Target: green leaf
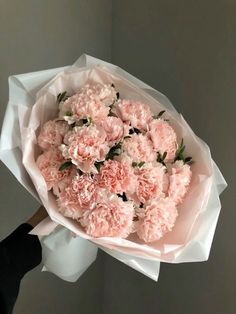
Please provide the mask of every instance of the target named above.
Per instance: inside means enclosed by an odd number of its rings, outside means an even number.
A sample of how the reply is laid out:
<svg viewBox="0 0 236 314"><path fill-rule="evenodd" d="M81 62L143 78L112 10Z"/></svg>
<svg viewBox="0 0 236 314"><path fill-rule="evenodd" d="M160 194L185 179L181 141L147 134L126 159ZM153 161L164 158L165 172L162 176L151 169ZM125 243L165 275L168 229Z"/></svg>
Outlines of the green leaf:
<svg viewBox="0 0 236 314"><path fill-rule="evenodd" d="M138 163L136 162L132 162L132 167L139 167L139 168L143 166L145 163L144 161Z"/></svg>
<svg viewBox="0 0 236 314"><path fill-rule="evenodd" d="M160 152L158 152L157 158L157 162L162 163L165 167L166 165L164 161L165 157L166 158L167 153L166 150L163 154L162 156Z"/></svg>
<svg viewBox="0 0 236 314"><path fill-rule="evenodd" d="M95 162L95 164L94 164L96 168L98 171L99 173L101 166L105 163L103 162Z"/></svg>
<svg viewBox="0 0 236 314"><path fill-rule="evenodd" d="M62 171L66 169L72 165L72 162L71 161L67 161L65 162L59 167L59 171Z"/></svg>
<svg viewBox="0 0 236 314"><path fill-rule="evenodd" d="M179 149L179 154L182 154L184 152L185 148L185 146L182 146L180 150Z"/></svg>
<svg viewBox="0 0 236 314"><path fill-rule="evenodd" d="M139 129L135 128L133 128L134 132L137 134L141 133L141 131Z"/></svg>
<svg viewBox="0 0 236 314"><path fill-rule="evenodd" d="M65 114L65 116L72 116L73 115L72 112L68 111L66 111Z"/></svg>
<svg viewBox="0 0 236 314"><path fill-rule="evenodd" d="M75 122L69 125L71 126L69 127L74 128L76 126L76 122Z"/></svg>
<svg viewBox="0 0 236 314"><path fill-rule="evenodd" d="M108 116L118 117L117 116L114 112L113 112L110 110Z"/></svg>
<svg viewBox="0 0 236 314"><path fill-rule="evenodd" d="M176 149L176 153L180 153L178 152L182 149L183 145L183 139L182 137L181 142L177 150Z"/></svg>
<svg viewBox="0 0 236 314"><path fill-rule="evenodd" d="M192 157L187 157L184 159L185 163L186 163L192 160Z"/></svg>
<svg viewBox="0 0 236 314"><path fill-rule="evenodd" d="M68 98L67 93L67 91L62 92L64 93L59 93L57 96L57 100L58 104L63 101L64 101Z"/></svg>
<svg viewBox="0 0 236 314"><path fill-rule="evenodd" d="M82 122L83 125L85 125L89 126L90 125L92 121L91 117L86 117L88 118L85 118L78 121Z"/></svg>
<svg viewBox="0 0 236 314"><path fill-rule="evenodd" d="M184 160L184 164L185 163L190 165L194 163L194 160L193 162L192 157L188 156L190 157L186 157Z"/></svg>
<svg viewBox="0 0 236 314"><path fill-rule="evenodd" d="M154 115L153 118L155 119L159 119L165 112L165 110L164 110L160 112L159 113L158 115Z"/></svg>
<svg viewBox="0 0 236 314"><path fill-rule="evenodd" d="M81 177L83 174L83 172L78 168L77 167L77 172Z"/></svg>
<svg viewBox="0 0 236 314"><path fill-rule="evenodd" d="M162 159L164 161L167 155L167 154L166 150L163 154Z"/></svg>
<svg viewBox="0 0 236 314"><path fill-rule="evenodd" d="M138 166L139 167L141 167L146 163L143 161L139 163Z"/></svg>
<svg viewBox="0 0 236 314"><path fill-rule="evenodd" d="M115 155L116 156L120 155L120 150L122 146L122 142L120 142L115 145L116 146L111 147L111 148L107 155L105 159L107 160L109 159L113 159Z"/></svg>
<svg viewBox="0 0 236 314"><path fill-rule="evenodd" d="M183 142L184 144L183 139L182 137L181 142L177 150L176 151L175 155L174 162L177 160L182 160L181 156L183 156L183 153L185 149L185 145L184 147Z"/></svg>
<svg viewBox="0 0 236 314"><path fill-rule="evenodd" d="M184 156L181 152L178 156L180 160L184 160Z"/></svg>
<svg viewBox="0 0 236 314"><path fill-rule="evenodd" d="M157 156L157 162L160 162L161 160L161 155L158 151Z"/></svg>

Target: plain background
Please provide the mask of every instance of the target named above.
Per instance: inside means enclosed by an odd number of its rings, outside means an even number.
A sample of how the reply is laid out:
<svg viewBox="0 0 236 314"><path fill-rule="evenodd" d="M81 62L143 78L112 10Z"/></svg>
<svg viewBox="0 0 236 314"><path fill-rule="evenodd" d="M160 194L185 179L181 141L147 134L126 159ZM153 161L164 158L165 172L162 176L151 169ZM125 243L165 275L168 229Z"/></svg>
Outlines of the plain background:
<svg viewBox="0 0 236 314"><path fill-rule="evenodd" d="M192 128L210 147L214 159L224 175L229 186L221 197L222 209L208 262L174 265L162 264L158 284L101 252L97 260L77 282L73 284L62 281L50 273L40 273L41 266L26 275L22 282L20 293L15 309L15 314L143 314L236 314L236 280L235 223L236 219L235 202L235 141L236 131L235 127L236 109L235 103L236 65L236 0L203 0L199 1L187 0L115 0L111 1L107 0L0 0L0 94L1 98L0 117L2 122L8 98L8 75L22 73L71 64L84 52L118 65L167 95L179 112L181 112ZM19 185L13 175L1 163L0 188L1 201L0 218L0 238L4 237L29 216L38 206L34 199Z"/></svg>

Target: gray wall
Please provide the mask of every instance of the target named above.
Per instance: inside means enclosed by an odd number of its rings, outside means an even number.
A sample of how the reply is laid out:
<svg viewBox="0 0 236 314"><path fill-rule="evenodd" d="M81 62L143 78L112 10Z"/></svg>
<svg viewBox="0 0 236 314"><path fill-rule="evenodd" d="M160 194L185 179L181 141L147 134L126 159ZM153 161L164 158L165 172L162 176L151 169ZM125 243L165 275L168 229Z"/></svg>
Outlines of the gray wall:
<svg viewBox="0 0 236 314"><path fill-rule="evenodd" d="M111 55L111 0L57 0L9 0L0 0L0 93L1 97L0 116L2 122L8 97L8 76L12 74L23 73L71 64L84 52L110 61ZM71 314L76 313L101 313L101 304L103 286L101 257L96 262L77 283L73 284L64 282L50 273L40 273L41 266L26 275L22 282L19 296L14 313L19 314L45 314L66 313ZM0 238L4 237L18 225L31 215L38 205L31 197L17 182L7 169L1 163L0 168L0 193L1 197L0 218Z"/></svg>
<svg viewBox="0 0 236 314"><path fill-rule="evenodd" d="M10 74L20 73L69 64L71 64L83 51L119 65L167 95L175 106L184 116L197 134L205 140L211 148L214 159L222 171L229 185L221 198L223 207L217 228L209 260L205 263L198 263L174 265L162 264L159 281L156 283L108 256L101 253L96 261L76 284L67 283L48 273L40 273L40 267L26 275L22 282L20 293L14 313L35 314L73 313L88 314L196 314L236 314L236 283L235 268L236 262L234 225L236 218L235 207L235 167L233 162L236 155L235 148L235 101L236 65L235 61L236 43L236 2L232 0L206 0L202 1L184 0L115 0L111 1L107 0L48 0L34 1L0 0L0 93L1 97L0 118L3 118L8 91L7 78ZM35 210L38 205L19 184L6 168L1 165L0 189L1 197L0 224L0 237L4 237Z"/></svg>

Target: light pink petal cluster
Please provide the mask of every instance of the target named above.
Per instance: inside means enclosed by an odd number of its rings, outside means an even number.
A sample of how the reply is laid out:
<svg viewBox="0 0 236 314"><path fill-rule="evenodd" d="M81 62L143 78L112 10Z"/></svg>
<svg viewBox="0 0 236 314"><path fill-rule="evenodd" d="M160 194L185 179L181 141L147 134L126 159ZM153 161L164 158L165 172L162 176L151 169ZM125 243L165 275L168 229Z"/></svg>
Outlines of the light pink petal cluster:
<svg viewBox="0 0 236 314"><path fill-rule="evenodd" d="M76 106L73 111L74 111L76 115L78 120L87 118L91 118L92 121L97 124L104 120L108 116L110 108L106 106L99 100L95 99L92 99L83 106Z"/></svg>
<svg viewBox="0 0 236 314"><path fill-rule="evenodd" d="M137 177L137 181L136 190L134 195L130 197L140 203L144 203L151 199L165 197L165 187L167 183L167 177L166 168L162 164L157 162L147 163L140 167L135 167L135 174Z"/></svg>
<svg viewBox="0 0 236 314"><path fill-rule="evenodd" d="M118 161L114 160L107 160L109 161L105 161L104 165L101 167L100 172L98 176L98 180L100 187L107 188L110 192L115 193L122 193L130 190L133 189L135 182L135 178L133 170L131 166L127 163L122 163Z"/></svg>
<svg viewBox="0 0 236 314"><path fill-rule="evenodd" d="M177 160L171 167L171 173L169 176L169 186L168 193L169 197L173 199L176 204L177 205L181 204L183 201L186 194L188 190L191 179L192 173L190 166L188 164L184 164L182 160Z"/></svg>
<svg viewBox="0 0 236 314"><path fill-rule="evenodd" d="M109 149L108 143L106 141L106 132L101 127L93 125L89 125L91 126L75 127L74 130L67 139L68 143L68 148L66 153L64 148L64 153L67 157L71 158L73 164L75 164L81 171L86 172L96 172L94 165L95 162L104 160L107 153L108 153Z"/></svg>
<svg viewBox="0 0 236 314"><path fill-rule="evenodd" d="M139 216L139 220L137 224L137 233L140 239L144 240L146 242L151 242L156 241L163 237L167 233L171 231L174 226L178 213L175 204L173 200L169 198L165 198L161 199L153 199L147 202L144 208L140 210Z"/></svg>
<svg viewBox="0 0 236 314"><path fill-rule="evenodd" d="M112 146L119 142L123 137L128 135L129 133L129 126L123 123L120 118L115 117L111 116L107 116L109 117L106 117L101 125L104 130L105 130L107 136L106 137L107 142Z"/></svg>
<svg viewBox="0 0 236 314"><path fill-rule="evenodd" d="M111 106L117 99L117 93L115 89L115 86L111 84L97 84L95 85L90 85L90 89L92 89L94 94L97 95L98 99L103 102L106 106Z"/></svg>
<svg viewBox="0 0 236 314"><path fill-rule="evenodd" d="M124 140L123 147L124 152L130 157L131 157L134 162L143 162L141 161L147 162L151 162L155 160L157 156L156 155L155 151L153 149L153 145L151 140L145 135L140 133L141 134L133 134L131 137Z"/></svg>
<svg viewBox="0 0 236 314"><path fill-rule="evenodd" d="M60 145L63 141L64 135L68 132L69 128L68 124L64 121L61 121L56 119L54 120L50 120L44 124L39 134L38 139L38 144L43 150L47 150Z"/></svg>
<svg viewBox="0 0 236 314"><path fill-rule="evenodd" d="M122 121L130 123L132 127L134 127L141 130L147 130L148 123L149 124L152 120L152 113L149 106L146 104L140 103L142 102L128 100L124 99L117 102L114 106L114 107L113 111L120 117Z"/></svg>
<svg viewBox="0 0 236 314"><path fill-rule="evenodd" d="M149 135L152 141L155 151L162 153L167 152L166 160L173 160L177 147L177 141L176 134L174 130L167 121L165 121L162 119L154 119L154 120L150 122L148 135Z"/></svg>
<svg viewBox="0 0 236 314"><path fill-rule="evenodd" d="M113 104L117 98L115 89L110 85L106 84L104 85L100 84L92 85L88 84L83 87L74 95L68 98L60 107L60 115L67 121L71 124L77 120L91 118L94 123L99 123L105 119L108 115L110 109L109 106Z"/></svg>
<svg viewBox="0 0 236 314"><path fill-rule="evenodd" d="M80 222L85 229L88 234L93 237L115 237L126 238L130 233L132 231L133 225L134 208L132 202L123 202L120 198L113 194L111 197L100 202L96 204L93 210L89 210L84 212Z"/></svg>
<svg viewBox="0 0 236 314"><path fill-rule="evenodd" d="M83 212L89 208L92 208L94 202L96 198L96 193L97 185L95 180L89 176L85 175L80 176L76 175L71 182L71 184L66 187L59 195L58 202L59 207L59 211L63 213L64 216L70 217L74 219L78 219L82 216Z"/></svg>
<svg viewBox="0 0 236 314"><path fill-rule="evenodd" d="M69 167L71 168L66 169L70 172L69 173L68 176L66 176L61 180L54 185L53 188L53 192L58 198L60 194L60 193L65 190L65 188L71 185L72 181L77 174L77 171L75 166L73 165Z"/></svg>
<svg viewBox="0 0 236 314"><path fill-rule="evenodd" d="M60 167L65 161L61 153L58 149L53 149L46 151L38 157L36 163L47 184L48 191L52 188L60 181L66 177L70 175L70 169L68 168L62 171L59 170Z"/></svg>

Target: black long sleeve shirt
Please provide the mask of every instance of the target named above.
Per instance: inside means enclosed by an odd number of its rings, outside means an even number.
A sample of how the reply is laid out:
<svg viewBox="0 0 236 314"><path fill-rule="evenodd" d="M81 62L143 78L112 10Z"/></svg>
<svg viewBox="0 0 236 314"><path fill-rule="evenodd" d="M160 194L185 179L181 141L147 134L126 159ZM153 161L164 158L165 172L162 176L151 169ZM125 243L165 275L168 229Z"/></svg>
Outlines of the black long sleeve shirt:
<svg viewBox="0 0 236 314"><path fill-rule="evenodd" d="M11 314L18 295L21 280L26 273L35 267L41 262L42 256L42 252L40 243L38 237L34 235L29 235L28 232L32 230L32 226L26 223L21 225L12 233L0 243L0 314Z"/></svg>

